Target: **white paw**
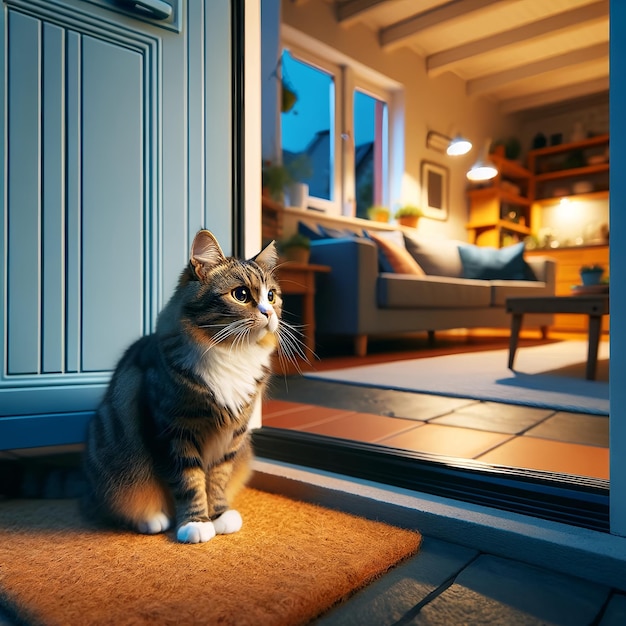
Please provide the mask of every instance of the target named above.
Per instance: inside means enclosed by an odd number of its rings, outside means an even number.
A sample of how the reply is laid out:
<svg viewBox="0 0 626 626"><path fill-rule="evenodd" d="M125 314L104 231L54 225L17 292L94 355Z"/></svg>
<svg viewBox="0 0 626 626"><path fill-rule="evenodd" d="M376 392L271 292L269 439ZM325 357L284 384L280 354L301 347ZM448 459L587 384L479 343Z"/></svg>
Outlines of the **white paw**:
<svg viewBox="0 0 626 626"><path fill-rule="evenodd" d="M238 532L242 526L242 519L240 514L237 510L229 509L213 521L213 526L214 524L216 534L228 534Z"/></svg>
<svg viewBox="0 0 626 626"><path fill-rule="evenodd" d="M180 527L177 532L177 541L184 543L203 543L208 541L214 537L216 532L213 522L207 521L209 522L188 522Z"/></svg>
<svg viewBox="0 0 626 626"><path fill-rule="evenodd" d="M171 520L163 513L161 512L154 515L152 518L141 521L137 524L138 531L143 534L156 534L167 531L171 524Z"/></svg>

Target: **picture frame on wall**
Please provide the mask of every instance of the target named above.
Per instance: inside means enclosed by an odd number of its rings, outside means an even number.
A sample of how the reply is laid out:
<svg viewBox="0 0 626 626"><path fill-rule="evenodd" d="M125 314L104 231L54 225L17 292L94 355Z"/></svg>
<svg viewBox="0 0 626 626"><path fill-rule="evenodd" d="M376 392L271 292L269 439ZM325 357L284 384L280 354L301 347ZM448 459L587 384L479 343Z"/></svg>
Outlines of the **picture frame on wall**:
<svg viewBox="0 0 626 626"><path fill-rule="evenodd" d="M424 212L424 216L429 218L441 220L447 220L448 216L449 202L449 172L448 168L434 162L423 160L421 163L421 207Z"/></svg>

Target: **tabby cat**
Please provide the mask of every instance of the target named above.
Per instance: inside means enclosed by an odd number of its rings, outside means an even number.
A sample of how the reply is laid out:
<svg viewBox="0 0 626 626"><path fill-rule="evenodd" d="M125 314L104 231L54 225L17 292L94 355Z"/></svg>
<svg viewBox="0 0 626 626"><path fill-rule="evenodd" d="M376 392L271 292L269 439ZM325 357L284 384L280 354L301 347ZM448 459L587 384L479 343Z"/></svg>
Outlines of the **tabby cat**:
<svg viewBox="0 0 626 626"><path fill-rule="evenodd" d="M251 453L247 426L256 402L264 391L270 372L270 361L279 341L287 344L287 353L301 352L293 328L281 322L281 294L273 272L278 258L273 242L247 262L225 256L213 234L202 229L193 240L189 264L182 273L176 291L157 319L156 333L141 338L128 349L117 366L102 403L88 427L84 466L89 489L82 506L85 512L150 535L168 530L175 523L177 541L188 543L207 542L213 535L237 532L242 524L241 515L228 504L248 478Z"/></svg>

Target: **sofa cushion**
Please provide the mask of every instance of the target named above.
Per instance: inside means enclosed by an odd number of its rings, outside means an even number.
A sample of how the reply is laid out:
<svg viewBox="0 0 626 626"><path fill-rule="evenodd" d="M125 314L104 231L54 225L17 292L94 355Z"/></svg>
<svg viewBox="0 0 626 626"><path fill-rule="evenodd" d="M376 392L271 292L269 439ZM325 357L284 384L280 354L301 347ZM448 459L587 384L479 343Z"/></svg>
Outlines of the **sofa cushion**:
<svg viewBox="0 0 626 626"><path fill-rule="evenodd" d="M392 231L389 233L377 233L368 231L366 235L376 243L378 251L379 261L382 271L400 274L407 274L419 276L424 276L425 272L405 248L401 233L399 233L401 245L395 242L391 233L396 231Z"/></svg>
<svg viewBox="0 0 626 626"><path fill-rule="evenodd" d="M324 234L326 238L331 238L335 239L344 238L353 238L362 236L362 231L357 233L349 229L340 229L319 225L318 227L320 231Z"/></svg>
<svg viewBox="0 0 626 626"><path fill-rule="evenodd" d="M473 279L496 280L530 280L532 273L529 269L524 259L524 241L520 243L498 249L491 247L483 247L470 244L464 244L458 247L463 269L463 277Z"/></svg>
<svg viewBox="0 0 626 626"><path fill-rule="evenodd" d="M404 308L408 309L433 308L452 308L457 309L489 307L491 302L491 284L487 281L435 276L414 276L383 273L378 277L377 291L378 305L383 308Z"/></svg>
<svg viewBox="0 0 626 626"><path fill-rule="evenodd" d="M428 275L459 277L463 276L463 267L458 248L466 243L458 240L438 239L432 239L417 235L404 232L404 239L407 250Z"/></svg>
<svg viewBox="0 0 626 626"><path fill-rule="evenodd" d="M307 237L312 241L317 241L323 239L352 238L362 236L362 231L358 233L348 229L338 229L324 226L317 224L311 225L301 221L298 221L298 232Z"/></svg>

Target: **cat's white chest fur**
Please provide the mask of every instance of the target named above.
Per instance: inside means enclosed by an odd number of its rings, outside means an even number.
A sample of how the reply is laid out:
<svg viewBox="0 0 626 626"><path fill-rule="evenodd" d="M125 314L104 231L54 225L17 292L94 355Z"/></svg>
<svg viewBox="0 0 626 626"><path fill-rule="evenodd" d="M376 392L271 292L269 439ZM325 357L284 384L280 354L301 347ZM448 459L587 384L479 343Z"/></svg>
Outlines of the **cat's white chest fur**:
<svg viewBox="0 0 626 626"><path fill-rule="evenodd" d="M215 346L207 352L199 362L197 372L212 391L218 404L227 408L234 412L238 411L256 395L258 382L264 375L265 369L269 367L273 349L259 344L250 344L233 350L229 347Z"/></svg>

